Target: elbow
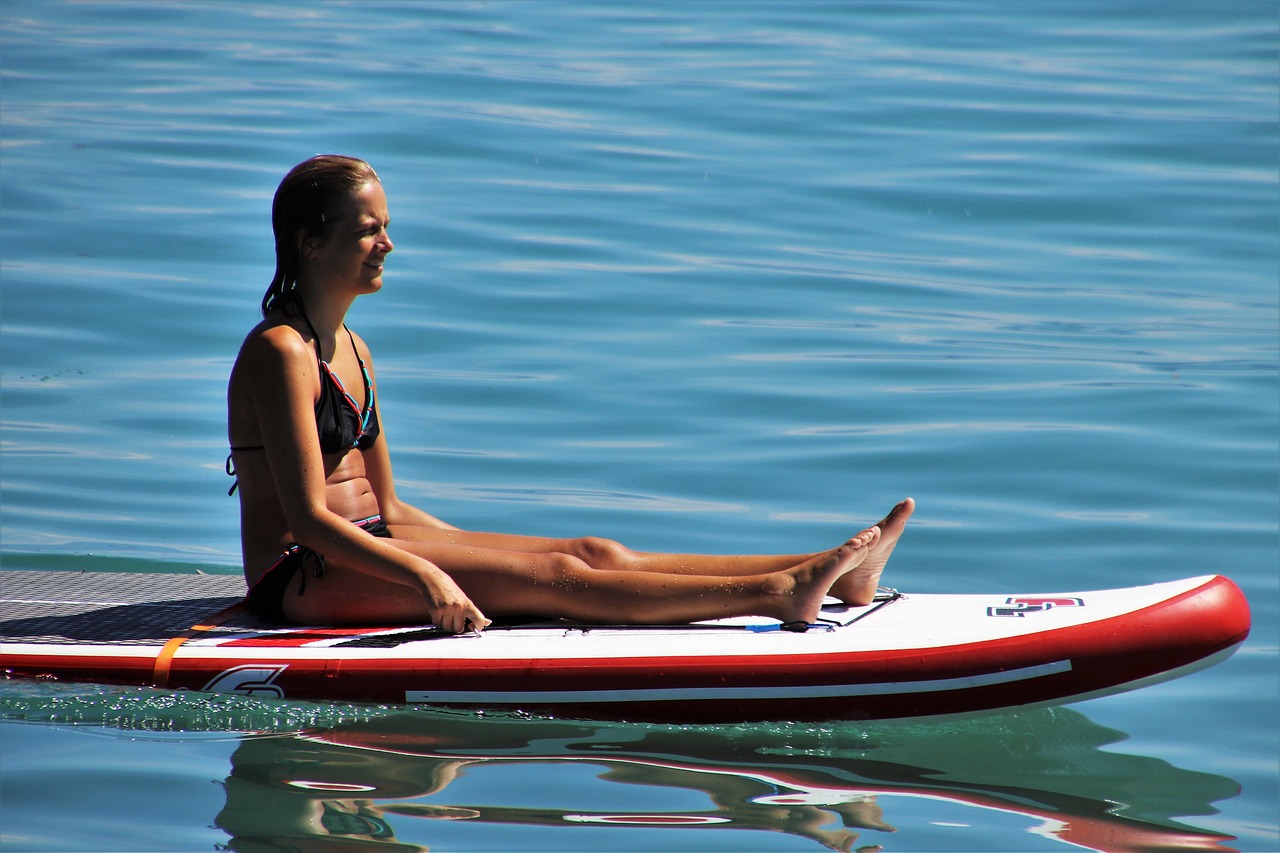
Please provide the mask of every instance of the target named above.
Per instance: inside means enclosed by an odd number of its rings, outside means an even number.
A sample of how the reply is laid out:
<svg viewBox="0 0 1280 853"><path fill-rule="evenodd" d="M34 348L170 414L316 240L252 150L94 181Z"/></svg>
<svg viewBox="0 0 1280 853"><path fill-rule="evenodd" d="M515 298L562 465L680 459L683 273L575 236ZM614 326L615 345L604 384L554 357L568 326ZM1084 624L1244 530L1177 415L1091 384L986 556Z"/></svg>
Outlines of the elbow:
<svg viewBox="0 0 1280 853"><path fill-rule="evenodd" d="M297 517L289 519L291 533L294 543L324 554L340 536L340 526L351 523L324 508L319 509L301 513Z"/></svg>

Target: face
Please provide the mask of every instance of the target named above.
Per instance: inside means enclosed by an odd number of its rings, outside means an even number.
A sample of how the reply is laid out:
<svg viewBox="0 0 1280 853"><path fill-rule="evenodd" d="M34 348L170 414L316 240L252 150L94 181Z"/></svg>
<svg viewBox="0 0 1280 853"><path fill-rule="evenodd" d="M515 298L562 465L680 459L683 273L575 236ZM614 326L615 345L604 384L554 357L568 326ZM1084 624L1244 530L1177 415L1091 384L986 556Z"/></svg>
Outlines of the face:
<svg viewBox="0 0 1280 853"><path fill-rule="evenodd" d="M387 232L390 223L385 194L379 182L371 181L354 192L341 207L339 219L330 226L327 238L306 240L303 256L317 278L321 277L356 286L359 292L373 292L381 288L384 259L394 248Z"/></svg>

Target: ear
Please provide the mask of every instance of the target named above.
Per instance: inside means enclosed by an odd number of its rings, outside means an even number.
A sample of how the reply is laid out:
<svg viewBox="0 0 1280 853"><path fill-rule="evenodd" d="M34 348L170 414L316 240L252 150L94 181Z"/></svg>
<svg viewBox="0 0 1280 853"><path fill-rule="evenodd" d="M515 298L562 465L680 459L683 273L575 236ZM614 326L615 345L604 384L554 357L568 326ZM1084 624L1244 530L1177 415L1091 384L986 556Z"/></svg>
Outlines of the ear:
<svg viewBox="0 0 1280 853"><path fill-rule="evenodd" d="M317 236L312 236L304 229L299 229L296 234L295 243L300 258L306 258L323 244L323 239Z"/></svg>

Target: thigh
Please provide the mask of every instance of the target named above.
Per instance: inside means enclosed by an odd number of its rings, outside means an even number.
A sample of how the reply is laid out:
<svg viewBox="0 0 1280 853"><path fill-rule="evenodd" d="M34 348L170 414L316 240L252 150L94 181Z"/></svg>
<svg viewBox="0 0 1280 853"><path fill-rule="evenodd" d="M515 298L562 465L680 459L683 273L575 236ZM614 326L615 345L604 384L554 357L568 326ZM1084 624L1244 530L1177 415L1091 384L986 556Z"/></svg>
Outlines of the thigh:
<svg viewBox="0 0 1280 853"><path fill-rule="evenodd" d="M408 543L419 543L425 545L458 545L476 548L535 554L558 553L576 553L578 540L562 538L528 536L524 535L463 530L454 530L395 524L388 528L395 539Z"/></svg>
<svg viewBox="0 0 1280 853"><path fill-rule="evenodd" d="M467 541L442 543L391 539L392 543L432 563L447 574L485 615L491 618L509 615L551 615L559 613L565 589L584 587L592 570L577 558L557 550L533 551L481 546L479 542L512 544L506 536L463 537Z"/></svg>
<svg viewBox="0 0 1280 853"><path fill-rule="evenodd" d="M454 542L428 542L391 538L386 541L433 564L447 574L487 617L553 612L558 589L552 581L575 569L573 558L554 552L544 554L488 548ZM297 595L301 578L295 578L284 596L284 611L289 620L302 624L404 624L431 620L422 591L408 577L403 584L377 577L330 559L319 579L307 574L303 595Z"/></svg>
<svg viewBox="0 0 1280 853"><path fill-rule="evenodd" d="M309 565L292 579L281 601L283 613L290 622L303 625L367 625L424 623L431 620L423 594L411 585L398 583L370 575L329 558L320 577L314 576Z"/></svg>

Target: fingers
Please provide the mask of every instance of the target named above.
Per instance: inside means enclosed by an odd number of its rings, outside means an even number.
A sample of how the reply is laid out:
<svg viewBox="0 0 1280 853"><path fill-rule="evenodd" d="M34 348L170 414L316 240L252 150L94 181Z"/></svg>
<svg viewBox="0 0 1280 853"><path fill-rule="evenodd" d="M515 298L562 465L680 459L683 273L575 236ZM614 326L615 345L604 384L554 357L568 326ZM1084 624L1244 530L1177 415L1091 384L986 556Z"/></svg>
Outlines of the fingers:
<svg viewBox="0 0 1280 853"><path fill-rule="evenodd" d="M491 624L491 620L487 619L470 601L466 603L443 608L432 618L433 623L444 630L457 634L474 632L478 633Z"/></svg>
<svg viewBox="0 0 1280 853"><path fill-rule="evenodd" d="M435 571L427 577L424 591L431 620L434 625L446 631L456 634L481 631L491 623L449 576L434 566Z"/></svg>
<svg viewBox="0 0 1280 853"><path fill-rule="evenodd" d="M464 628L462 633L466 633L473 632L478 634L491 624L491 620L487 618L477 609L473 606L471 609L472 615L464 619Z"/></svg>

